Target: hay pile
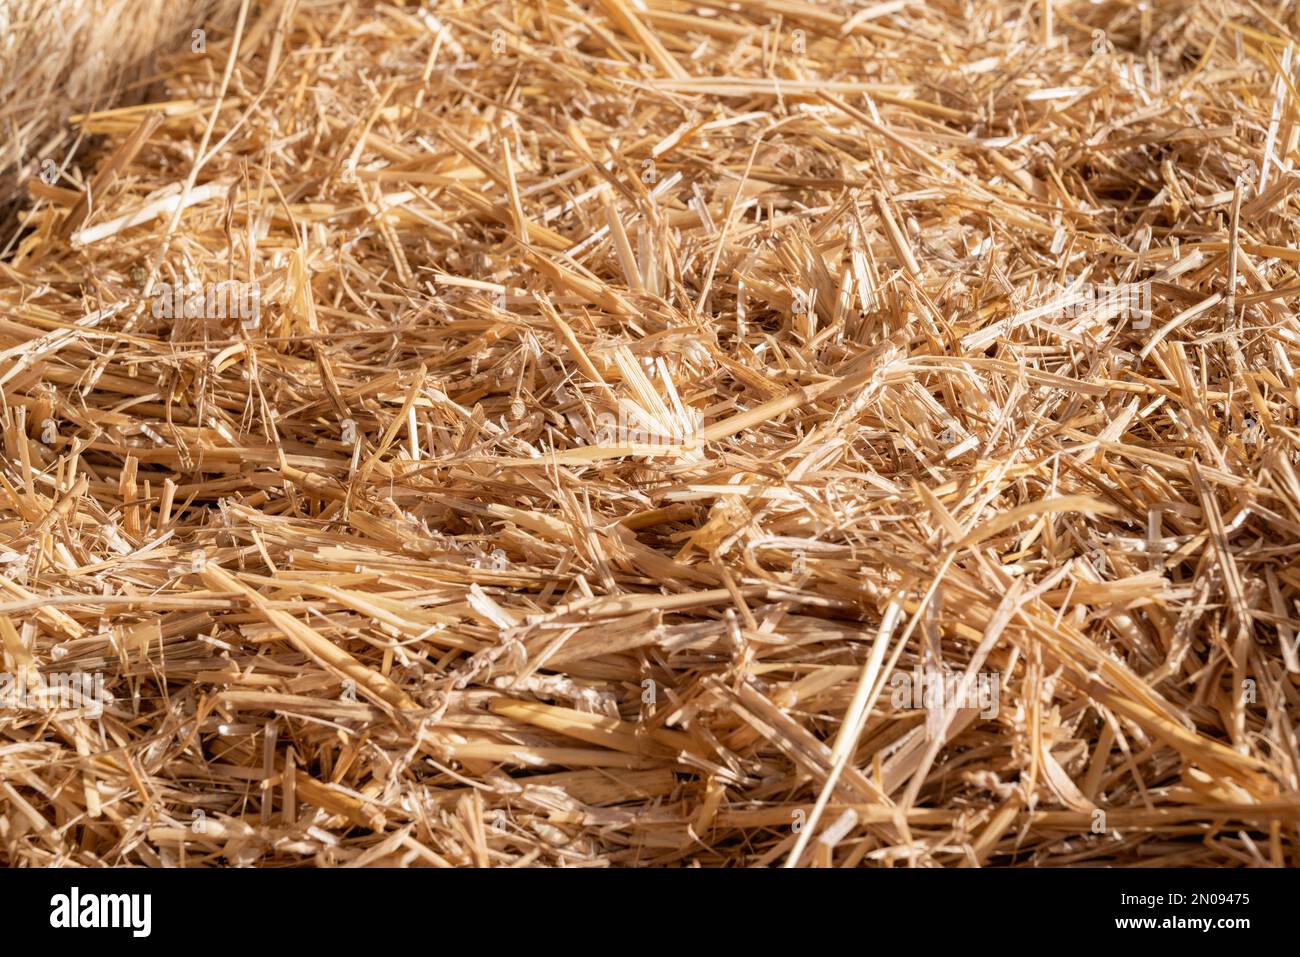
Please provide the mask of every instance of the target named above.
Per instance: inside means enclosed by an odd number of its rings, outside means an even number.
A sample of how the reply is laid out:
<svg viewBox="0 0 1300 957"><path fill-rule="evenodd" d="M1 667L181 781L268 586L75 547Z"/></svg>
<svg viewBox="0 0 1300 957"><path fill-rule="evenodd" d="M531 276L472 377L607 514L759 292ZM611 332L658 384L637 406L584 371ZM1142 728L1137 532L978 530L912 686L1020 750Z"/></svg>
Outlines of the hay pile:
<svg viewBox="0 0 1300 957"><path fill-rule="evenodd" d="M0 482L0 629L8 673L101 673L111 697L100 716L30 707L0 711L0 861L9 864L799 865L804 866L1283 865L1296 863L1300 482L1297 472L1297 92L1289 45L1297 12L1244 2L842 3L682 0L402 5L272 1L243 10L232 28L162 61L157 99L71 116L67 130L100 144L51 185L27 175L23 234L0 237L0 371L4 464ZM930 674L996 678L997 708L915 707L897 679ZM253 319L186 292L255 283ZM1099 284L1138 284L1150 309L1086 295Z"/></svg>

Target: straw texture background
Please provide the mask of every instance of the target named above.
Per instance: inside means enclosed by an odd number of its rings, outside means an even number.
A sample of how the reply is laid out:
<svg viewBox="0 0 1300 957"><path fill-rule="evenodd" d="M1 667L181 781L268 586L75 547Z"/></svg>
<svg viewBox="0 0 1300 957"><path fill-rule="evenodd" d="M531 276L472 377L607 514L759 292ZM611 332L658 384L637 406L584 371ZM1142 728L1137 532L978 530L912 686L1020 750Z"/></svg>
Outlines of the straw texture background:
<svg viewBox="0 0 1300 957"><path fill-rule="evenodd" d="M12 865L821 866L1293 865L1297 858L1300 542L1297 106L1294 5L1239 2L860 2L624 0L459 3L50 3L0 2L0 205L9 209L0 244L0 631L6 673L103 675L103 713L18 706L0 710L0 863ZM913 707L895 683L921 673L996 682L997 708ZM157 315L160 290L254 283L261 307L251 323L200 308ZM1134 284L1150 297L1146 312L1078 296L1100 284Z"/></svg>

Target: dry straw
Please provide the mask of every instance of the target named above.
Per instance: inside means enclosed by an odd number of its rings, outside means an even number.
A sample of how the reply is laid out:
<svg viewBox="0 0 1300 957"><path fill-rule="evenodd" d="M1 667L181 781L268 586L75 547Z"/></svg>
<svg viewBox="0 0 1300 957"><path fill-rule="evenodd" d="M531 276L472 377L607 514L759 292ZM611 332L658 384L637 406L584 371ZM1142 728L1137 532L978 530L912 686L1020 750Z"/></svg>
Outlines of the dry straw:
<svg viewBox="0 0 1300 957"><path fill-rule="evenodd" d="M33 117L11 70L1 71L8 171L22 191L22 224L0 237L0 545L0 624L5 670L31 685L70 671L105 675L103 714L16 705L0 712L0 862L18 865L846 866L1279 865L1296 864L1300 486L1297 474L1297 92L1291 7L1243 2L817 3L784 0L374 4L269 0L159 31L141 105L113 96L140 49L95 74L90 4L7 3L4 64L31 57L34 87L100 101ZM933 675L947 688L997 690L996 708L896 693Z"/></svg>

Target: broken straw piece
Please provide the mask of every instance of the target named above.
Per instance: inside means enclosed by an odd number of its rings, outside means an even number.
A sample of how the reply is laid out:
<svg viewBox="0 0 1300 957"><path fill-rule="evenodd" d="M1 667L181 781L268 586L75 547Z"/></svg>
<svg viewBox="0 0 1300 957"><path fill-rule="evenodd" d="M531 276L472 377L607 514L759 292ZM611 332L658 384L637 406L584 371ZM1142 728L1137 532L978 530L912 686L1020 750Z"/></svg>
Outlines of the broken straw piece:
<svg viewBox="0 0 1300 957"><path fill-rule="evenodd" d="M195 188L185 197L182 207L180 193L164 197L145 204L134 212L95 226L84 228L73 233L70 240L74 247L83 247L113 236L124 230L174 212L179 207L185 209L226 195L229 191L229 183L212 182Z"/></svg>

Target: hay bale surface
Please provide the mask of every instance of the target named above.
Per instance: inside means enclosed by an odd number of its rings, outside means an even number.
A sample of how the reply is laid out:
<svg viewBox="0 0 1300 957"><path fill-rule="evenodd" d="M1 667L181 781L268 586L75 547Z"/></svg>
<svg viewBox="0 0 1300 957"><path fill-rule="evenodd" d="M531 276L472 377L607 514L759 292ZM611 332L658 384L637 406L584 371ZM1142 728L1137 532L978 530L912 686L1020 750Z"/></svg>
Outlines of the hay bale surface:
<svg viewBox="0 0 1300 957"><path fill-rule="evenodd" d="M136 102L146 96L160 57L206 46L206 30L229 25L239 0L8 0L0 5L0 129L0 227L11 229L14 211L24 193L24 181L43 172L49 180L84 157L88 143L85 131L64 122L69 114L79 110Z"/></svg>
<svg viewBox="0 0 1300 957"><path fill-rule="evenodd" d="M23 190L22 226L0 237L0 630L9 695L71 674L103 677L102 713L25 701L0 711L0 863L15 865L849 866L1288 865L1296 863L1300 479L1297 475L1297 82L1291 50L1297 12L1245 3L807 3L797 0L384 4L287 1L242 5L201 51L144 49L119 25L121 60L92 75L67 57L42 59L62 102L96 97L144 55L159 55L147 103L108 98L29 121L11 70L0 71L11 140L1 165ZM105 4L13 4L4 60L86 48ZM44 183L32 159L82 139L91 146ZM54 7L89 17L62 39L34 27ZM194 3L165 32L188 37Z"/></svg>

